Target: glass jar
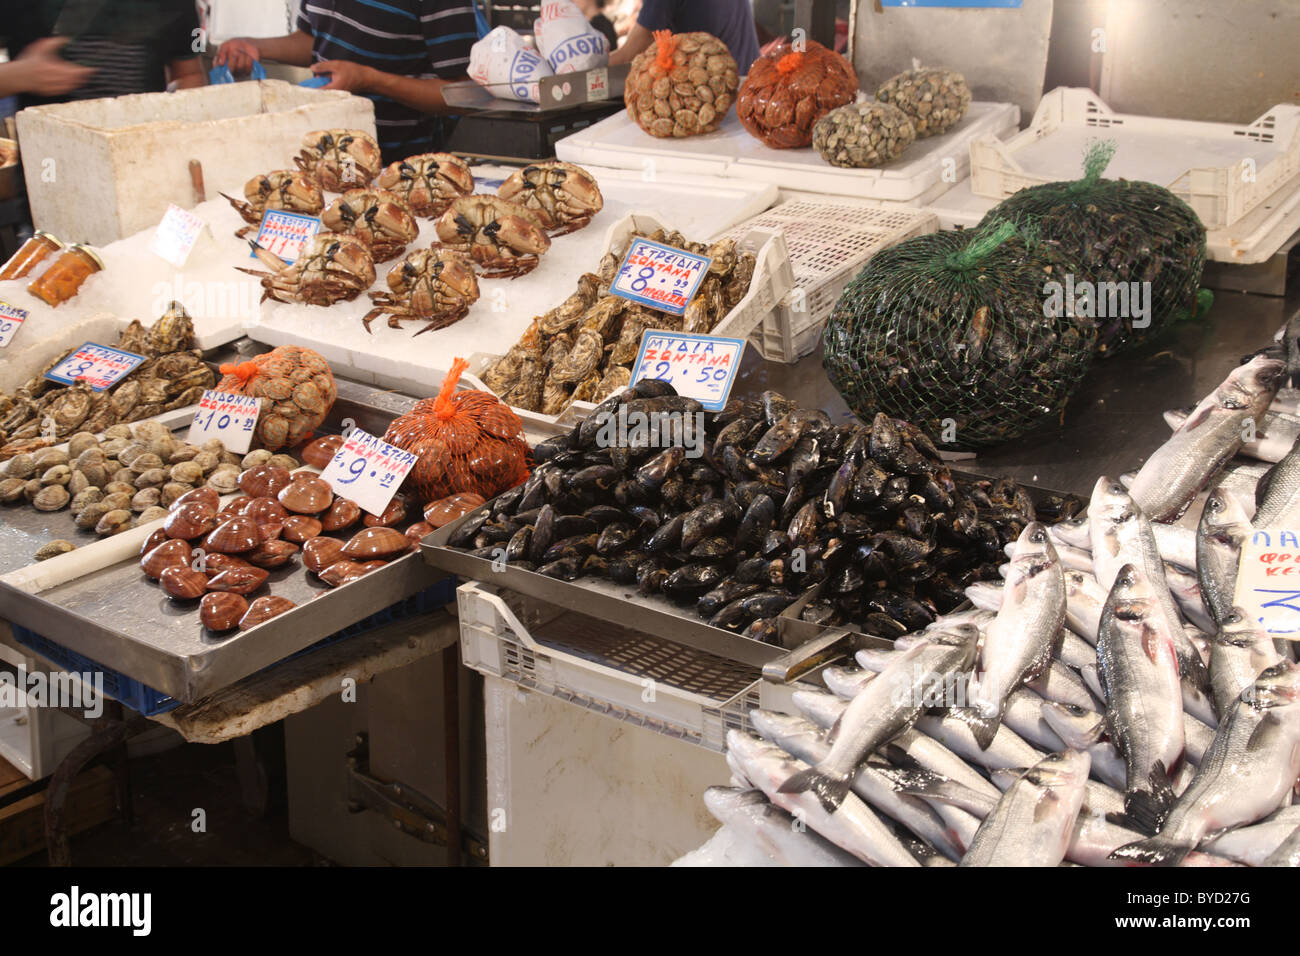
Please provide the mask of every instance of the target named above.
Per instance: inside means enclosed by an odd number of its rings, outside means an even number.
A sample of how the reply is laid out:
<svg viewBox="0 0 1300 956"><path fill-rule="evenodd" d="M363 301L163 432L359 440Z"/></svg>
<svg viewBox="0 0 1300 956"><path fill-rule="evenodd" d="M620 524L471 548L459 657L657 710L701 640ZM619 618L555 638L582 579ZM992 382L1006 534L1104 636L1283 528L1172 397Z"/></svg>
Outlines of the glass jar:
<svg viewBox="0 0 1300 956"><path fill-rule="evenodd" d="M49 305L56 307L76 295L80 287L88 277L104 268L102 260L88 247L73 244L65 252L51 263L42 275L29 284L28 291Z"/></svg>
<svg viewBox="0 0 1300 956"><path fill-rule="evenodd" d="M52 235L38 230L28 239L0 269L0 281L27 277L37 265L53 254L63 249L65 245Z"/></svg>

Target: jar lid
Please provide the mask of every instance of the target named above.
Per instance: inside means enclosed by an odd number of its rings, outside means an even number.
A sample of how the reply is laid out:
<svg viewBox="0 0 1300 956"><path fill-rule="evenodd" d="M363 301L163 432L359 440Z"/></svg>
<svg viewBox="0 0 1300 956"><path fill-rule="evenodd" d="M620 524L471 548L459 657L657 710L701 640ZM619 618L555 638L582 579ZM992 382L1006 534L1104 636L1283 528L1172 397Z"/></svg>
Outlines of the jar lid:
<svg viewBox="0 0 1300 956"><path fill-rule="evenodd" d="M98 254L94 250L87 246L79 244L74 244L67 247L69 251L78 251L85 254L89 258L96 264L100 270L104 270L106 267L103 261Z"/></svg>
<svg viewBox="0 0 1300 956"><path fill-rule="evenodd" d="M44 231L38 230L34 232L33 238L42 239L46 240L50 242L60 249L65 248L65 243L52 234Z"/></svg>

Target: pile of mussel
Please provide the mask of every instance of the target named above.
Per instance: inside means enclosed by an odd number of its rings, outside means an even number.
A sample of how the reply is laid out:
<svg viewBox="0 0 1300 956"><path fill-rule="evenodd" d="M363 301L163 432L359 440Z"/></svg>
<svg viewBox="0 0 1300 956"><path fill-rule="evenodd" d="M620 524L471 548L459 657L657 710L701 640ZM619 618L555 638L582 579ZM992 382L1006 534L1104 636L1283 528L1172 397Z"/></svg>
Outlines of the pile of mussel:
<svg viewBox="0 0 1300 956"><path fill-rule="evenodd" d="M989 481L953 477L924 433L907 423L878 414L869 427L855 421L836 425L822 410L802 409L776 392L764 392L759 401L732 401L719 413L704 413L700 404L656 380L644 380L613 395L568 434L542 442L533 451L538 464L528 481L503 494L457 529L448 542L485 558L566 580L598 575L694 606L709 623L772 643L777 637L776 617L803 597L802 619L825 625L847 624L889 639L923 627L964 601L963 589L976 580L996 580L1004 549L1031 520L1055 520L1078 509L1080 501L1049 500L1036 507L1025 490L1008 479ZM609 422L641 420L637 412L703 417L702 442L651 443L652 433L625 429L626 440L611 443Z"/></svg>

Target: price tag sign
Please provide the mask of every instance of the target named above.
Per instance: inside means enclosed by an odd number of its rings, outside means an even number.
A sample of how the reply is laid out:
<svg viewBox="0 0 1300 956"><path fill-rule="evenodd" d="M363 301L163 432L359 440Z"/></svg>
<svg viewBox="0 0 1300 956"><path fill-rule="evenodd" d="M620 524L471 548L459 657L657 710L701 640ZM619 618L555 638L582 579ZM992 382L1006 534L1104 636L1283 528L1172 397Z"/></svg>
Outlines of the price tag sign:
<svg viewBox="0 0 1300 956"><path fill-rule="evenodd" d="M144 356L118 349L87 342L45 373L45 378L66 385L71 385L78 381L85 381L94 391L102 391L114 385L124 378L145 360Z"/></svg>
<svg viewBox="0 0 1300 956"><path fill-rule="evenodd" d="M646 239L636 238L632 242L610 288L612 293L654 309L676 315L683 314L707 273L712 260L707 256L702 256Z"/></svg>
<svg viewBox="0 0 1300 956"><path fill-rule="evenodd" d="M291 264L296 261L303 247L321 228L320 218L285 211L268 210L263 217L256 240L257 244L287 263ZM256 253L250 253L251 257L256 258Z"/></svg>
<svg viewBox="0 0 1300 956"><path fill-rule="evenodd" d="M741 339L648 330L644 332L632 380L657 379L671 382L678 394L696 399L709 411L720 411L725 405L739 367L745 344Z"/></svg>
<svg viewBox="0 0 1300 956"><path fill-rule="evenodd" d="M7 347L29 314L27 310L22 309L4 302L0 302L0 348Z"/></svg>
<svg viewBox="0 0 1300 956"><path fill-rule="evenodd" d="M1250 539L1242 543L1234 601L1245 613L1249 619L1261 625L1266 632L1275 638L1300 641L1300 531L1281 529L1255 530Z"/></svg>
<svg viewBox="0 0 1300 956"><path fill-rule="evenodd" d="M219 439L228 451L236 453L245 453L249 450L260 409L260 401L257 397L227 393L209 389L204 392L187 436L187 442L196 446L211 438Z"/></svg>
<svg viewBox="0 0 1300 956"><path fill-rule="evenodd" d="M321 478L329 484L336 494L353 500L365 511L379 516L388 505L417 460L415 454L395 447L359 429L353 429L321 474Z"/></svg>
<svg viewBox="0 0 1300 956"><path fill-rule="evenodd" d="M588 102L602 101L610 98L610 92L608 80L608 70L604 68L594 68L586 72L586 89Z"/></svg>
<svg viewBox="0 0 1300 956"><path fill-rule="evenodd" d="M149 245L150 251L178 269L184 265L192 250L206 226L205 221L192 213L170 203Z"/></svg>

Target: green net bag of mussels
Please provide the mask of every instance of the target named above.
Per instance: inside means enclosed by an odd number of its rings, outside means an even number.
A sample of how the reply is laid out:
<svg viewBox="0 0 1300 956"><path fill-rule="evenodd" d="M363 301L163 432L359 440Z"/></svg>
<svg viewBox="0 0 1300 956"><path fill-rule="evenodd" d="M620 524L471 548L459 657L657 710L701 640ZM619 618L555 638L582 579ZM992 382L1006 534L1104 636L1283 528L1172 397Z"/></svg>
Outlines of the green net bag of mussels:
<svg viewBox="0 0 1300 956"><path fill-rule="evenodd" d="M1115 151L1114 141L1092 143L1085 157L1083 178L1069 182L1053 182L1020 190L991 209L980 225L1009 221L1032 227L1043 241L1054 243L1076 267L1062 282L1066 308L1095 319L1098 329L1098 354L1105 357L1150 341L1174 321L1189 318L1208 307L1208 296L1198 299L1198 289L1206 256L1206 231L1195 212L1168 189L1148 182L1101 178Z"/></svg>
<svg viewBox="0 0 1300 956"><path fill-rule="evenodd" d="M876 255L846 287L825 326L823 364L830 380L859 418L869 422L878 411L915 423L940 445L958 449L985 446L1018 437L1048 417L1058 415L1091 363L1097 331L1091 320L1070 317L1049 302L1043 288L1067 266L1056 249L1024 235L1010 222L989 228L928 234L907 240Z"/></svg>

